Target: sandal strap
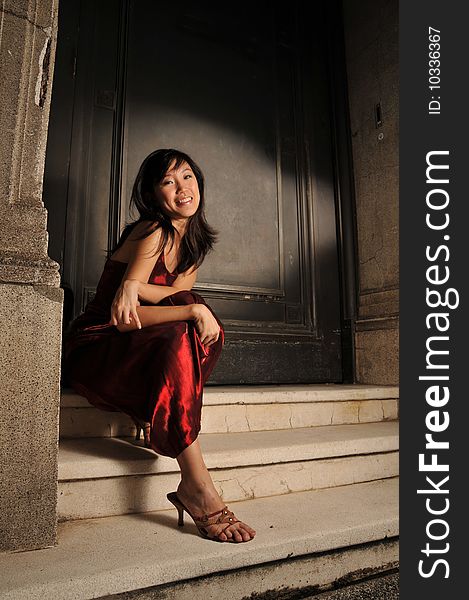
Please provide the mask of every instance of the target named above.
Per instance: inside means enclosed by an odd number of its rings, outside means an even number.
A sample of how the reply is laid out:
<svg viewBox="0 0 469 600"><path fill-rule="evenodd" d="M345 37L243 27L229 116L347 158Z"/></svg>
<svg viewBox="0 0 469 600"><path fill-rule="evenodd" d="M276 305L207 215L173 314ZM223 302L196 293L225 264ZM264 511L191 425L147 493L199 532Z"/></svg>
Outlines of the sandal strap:
<svg viewBox="0 0 469 600"><path fill-rule="evenodd" d="M229 510L227 506L222 509L209 514L205 514L201 517L194 517L194 520L198 522L202 525L211 525L221 523L226 523L230 524L238 521L233 512ZM215 515L220 515L218 517Z"/></svg>

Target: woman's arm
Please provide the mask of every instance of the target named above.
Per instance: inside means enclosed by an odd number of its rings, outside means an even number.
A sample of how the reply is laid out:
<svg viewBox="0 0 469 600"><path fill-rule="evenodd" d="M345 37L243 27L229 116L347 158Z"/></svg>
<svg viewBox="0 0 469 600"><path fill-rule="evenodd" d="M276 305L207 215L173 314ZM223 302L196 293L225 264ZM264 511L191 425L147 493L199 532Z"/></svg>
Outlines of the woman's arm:
<svg viewBox="0 0 469 600"><path fill-rule="evenodd" d="M189 270L179 275L171 286L167 286L138 282L136 285L139 300L151 303L156 304L166 297L179 291L184 290L190 291L195 283L197 275L197 269L190 273ZM133 284L125 284L128 286Z"/></svg>
<svg viewBox="0 0 469 600"><path fill-rule="evenodd" d="M218 340L220 333L220 327L208 307L202 304L193 304L177 306L161 306L137 307L138 316L143 327L173 321L180 321L193 320L201 342L205 346L209 346ZM119 324L117 328L119 332L127 332L139 328L133 318L129 324Z"/></svg>
<svg viewBox="0 0 469 600"><path fill-rule="evenodd" d="M132 319L139 329L141 325L137 311L138 294L137 289L139 283L147 282L158 257L154 255L154 248L158 246L162 237L161 227L155 230L145 238L138 240L138 236L148 229L152 225L147 220L137 224L125 242L128 247L131 256L119 287L112 302L110 324L116 326L120 324L129 324Z"/></svg>
<svg viewBox="0 0 469 600"><path fill-rule="evenodd" d="M150 303L156 304L164 298L181 290L190 290L195 282L197 274L197 270L189 270L184 273L180 274L171 286L144 283L136 279L127 279L125 275L116 293L112 306L110 324L115 325L124 324L128 325L132 319L135 323L137 328L141 327L139 316L137 310L137 301L140 300ZM122 314L122 318L118 317Z"/></svg>
<svg viewBox="0 0 469 600"><path fill-rule="evenodd" d="M193 303L188 305L176 306L169 306L137 307L138 316L142 327L173 321L178 321L193 320L195 317L195 312ZM118 331L123 332L131 331L139 328L133 318L129 324L121 324L117 325Z"/></svg>

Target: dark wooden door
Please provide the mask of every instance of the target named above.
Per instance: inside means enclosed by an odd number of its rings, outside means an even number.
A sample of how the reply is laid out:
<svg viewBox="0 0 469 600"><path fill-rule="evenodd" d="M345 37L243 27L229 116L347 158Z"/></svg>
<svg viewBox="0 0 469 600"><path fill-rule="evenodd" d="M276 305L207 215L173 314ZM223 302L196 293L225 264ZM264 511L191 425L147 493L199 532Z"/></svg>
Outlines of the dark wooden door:
<svg viewBox="0 0 469 600"><path fill-rule="evenodd" d="M136 0L120 3L108 0L99 3L83 1L77 55L77 75L73 98L75 116L71 132L72 161L68 180L68 216L65 235L63 276L74 292L76 315L92 294L103 266L104 250L116 240L123 225L134 216L127 213L130 188L142 159L155 148L174 147L187 151L199 164L207 177L206 208L208 221L219 231L219 242L201 267L195 290L204 296L223 321L226 331L226 345L210 383L338 382L342 379L340 299L336 216L323 13L318 3L313 12L302 3L242 2L236 3Z"/></svg>

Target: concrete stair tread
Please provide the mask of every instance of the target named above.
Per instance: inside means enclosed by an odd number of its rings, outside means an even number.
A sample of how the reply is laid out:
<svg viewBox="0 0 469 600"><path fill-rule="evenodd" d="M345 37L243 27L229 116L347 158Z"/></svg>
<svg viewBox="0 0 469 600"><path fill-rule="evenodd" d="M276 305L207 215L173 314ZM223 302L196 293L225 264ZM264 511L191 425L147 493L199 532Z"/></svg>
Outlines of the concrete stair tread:
<svg viewBox="0 0 469 600"><path fill-rule="evenodd" d="M251 404L305 402L323 402L361 400L395 399L399 397L399 387L393 386L350 384L312 384L308 385L281 385L259 386L207 386L204 390L204 405L235 404ZM61 403L61 408L83 408L91 406L87 400L68 387L62 390Z"/></svg>
<svg viewBox="0 0 469 600"><path fill-rule="evenodd" d="M58 546L29 552L13 553L0 556L0 595L3 600L37 600L47 598L58 600L85 600L182 580L233 569L342 548L398 536L398 479L394 478L315 491L300 492L228 504L238 517L256 529L257 536L248 543L217 543L200 537L192 521L185 515L185 527L178 530L176 508L172 510L60 523L58 531Z"/></svg>
<svg viewBox="0 0 469 600"><path fill-rule="evenodd" d="M212 434L200 434L199 439L206 463L208 468L235 468L240 466L276 463L393 451L398 450L398 421L346 425L337 425L269 431L260 431ZM61 440L59 450L59 481L132 475L174 472L180 470L175 459L158 455L142 446L142 442L136 442L127 438L86 438ZM232 457L236 457L235 465Z"/></svg>

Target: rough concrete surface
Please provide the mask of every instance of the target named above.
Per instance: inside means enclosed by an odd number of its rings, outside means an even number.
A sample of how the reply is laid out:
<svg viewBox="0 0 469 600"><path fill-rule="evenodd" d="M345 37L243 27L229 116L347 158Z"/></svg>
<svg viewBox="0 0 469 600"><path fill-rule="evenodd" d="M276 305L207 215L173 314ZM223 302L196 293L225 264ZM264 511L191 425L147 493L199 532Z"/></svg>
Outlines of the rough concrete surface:
<svg viewBox="0 0 469 600"><path fill-rule="evenodd" d="M364 380L375 383L392 384L396 383L399 378L399 331L397 322L394 322L394 328L387 328L363 331L356 332L356 347L357 379Z"/></svg>
<svg viewBox="0 0 469 600"><path fill-rule="evenodd" d="M260 385L220 386L206 387L203 392L203 405L241 405L283 403L312 403L349 401L382 400L399 398L399 388L395 386L348 384L316 384L296 385L281 384L277 385ZM77 394L71 389L63 389L61 403L62 408L73 407L88 407L89 403L84 397Z"/></svg>
<svg viewBox="0 0 469 600"><path fill-rule="evenodd" d="M63 293L60 287L59 266L47 256L48 235L46 230L47 214L42 202L42 188L57 28L58 0L5 0L0 7L0 69L2 76L0 95L0 345L2 360L0 375L1 412L0 417L0 470L2 474L0 494L0 551L42 548L53 545L56 540L58 421L60 394L60 365Z"/></svg>
<svg viewBox="0 0 469 600"><path fill-rule="evenodd" d="M342 402L300 403L275 403L263 405L206 405L202 407L202 421L200 433L227 433L253 431L267 431L321 426L378 422L385 420L396 420L398 413L398 400L375 400ZM113 437L135 437L136 429L132 419L123 413L114 413L110 411L103 411L90 406L81 408L61 408L60 419L60 438Z"/></svg>
<svg viewBox="0 0 469 600"><path fill-rule="evenodd" d="M185 595L166 596L175 600L216 600L224 597L239 600L250 594L284 587L301 589L308 586L324 586L358 572L363 577L396 567L398 524L398 480L391 479L334 488L245 501L232 504L231 508L240 519L256 528L256 537L245 544L220 543L202 538L191 521L186 518L184 528L177 528L177 510L172 510L68 522L59 526L58 547L0 556L0 595L3 600L72 600L94 598L170 584L186 584L195 578L231 574L235 570L243 569L241 578L236 572L236 579L218 579L223 587L210 585L197 597L189 587ZM284 572L283 567L290 559L304 561L306 556L308 562ZM264 571L249 578L245 568L262 567ZM332 558L332 554L344 549L351 552Z"/></svg>
<svg viewBox="0 0 469 600"><path fill-rule="evenodd" d="M344 588L312 596L303 596L299 595L294 598L309 600L398 600L399 596L399 576L397 572L393 574L382 576L360 583L348 586Z"/></svg>
<svg viewBox="0 0 469 600"><path fill-rule="evenodd" d="M234 588L240 588L240 579L243 579L243 587L248 588L247 580L252 582L254 590L253 572L263 569L263 581L268 585L275 585L276 575L275 566L271 565L258 569L245 570L237 573L224 574L220 577L207 578L195 580L184 585L166 586L145 590L137 590L133 592L103 597L97 600L226 600L232 600L238 595L230 590ZM376 575L374 578L347 585L327 592L319 592L311 594L311 586L301 589L288 586L280 586L276 589L272 588L264 592L253 591L239 600L397 600L399 596L399 581L397 573ZM335 564L349 560L354 551L350 549L316 559L306 558L300 561L287 561L279 571L288 579L288 571L299 570L306 568L327 569L327 562L335 560ZM218 581L218 592L213 593ZM340 585L340 581L336 581L333 586Z"/></svg>
<svg viewBox="0 0 469 600"><path fill-rule="evenodd" d="M0 550L23 550L44 547L55 543L57 490L58 422L60 391L60 335L62 315L62 291L58 288L49 288L55 299L30 285L1 284L0 289L0 354L2 358L2 367L0 371L0 445L1 449L0 468L2 473L0 495Z"/></svg>
<svg viewBox="0 0 469 600"><path fill-rule="evenodd" d="M4 204L6 199L13 203L41 207L42 186L54 62L58 7L55 0L47 0L36 2L23 0L19 2L8 0L1 7L2 18L0 64L2 79L8 83L0 88L0 130L2 134L0 145L0 180L9 183L0 189L0 204ZM43 25L37 25L36 15ZM29 241L26 234L24 238L25 243Z"/></svg>
<svg viewBox="0 0 469 600"><path fill-rule="evenodd" d="M398 220L399 186L398 168L399 164L399 115L398 24L398 0L386 0L368 1L344 0L344 24L347 74L348 82L357 227L359 297L357 331L355 337L357 382L365 383L398 384L398 370L397 321L392 332L388 318L397 320L399 279L399 224ZM376 119L378 104L381 112L381 124ZM369 322L375 331L362 331Z"/></svg>
<svg viewBox="0 0 469 600"><path fill-rule="evenodd" d="M388 478L398 476L398 422L390 422L267 432L238 433L227 436L216 434L201 434L199 438L206 464L211 473L215 486L225 502L238 501ZM176 460L158 455L133 440L98 438L61 440L59 455L59 488L58 513L61 520L89 518L161 510L167 507L166 490L176 488L180 478Z"/></svg>

